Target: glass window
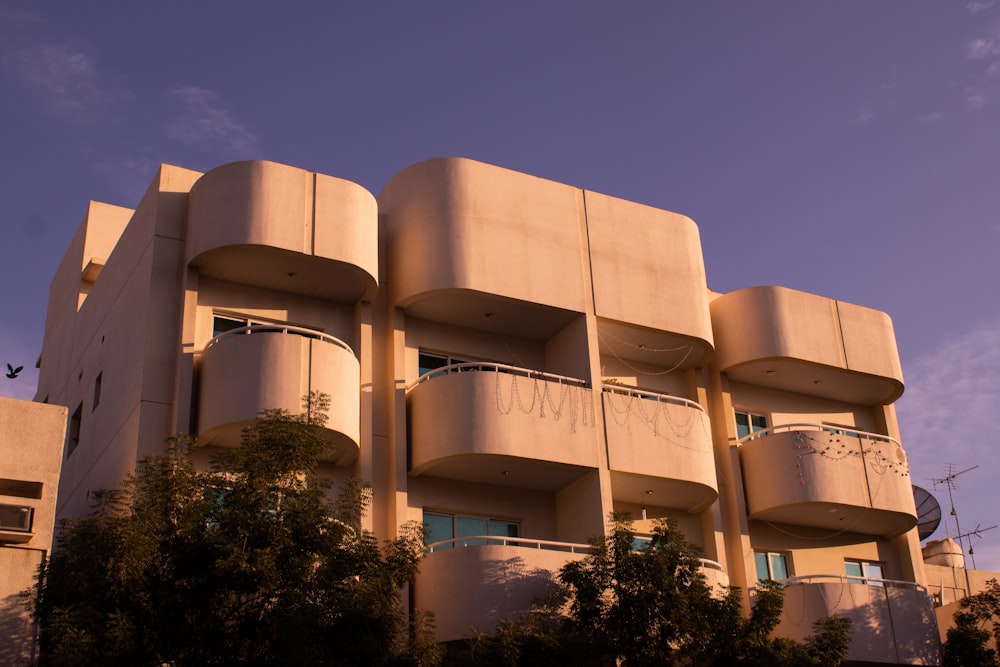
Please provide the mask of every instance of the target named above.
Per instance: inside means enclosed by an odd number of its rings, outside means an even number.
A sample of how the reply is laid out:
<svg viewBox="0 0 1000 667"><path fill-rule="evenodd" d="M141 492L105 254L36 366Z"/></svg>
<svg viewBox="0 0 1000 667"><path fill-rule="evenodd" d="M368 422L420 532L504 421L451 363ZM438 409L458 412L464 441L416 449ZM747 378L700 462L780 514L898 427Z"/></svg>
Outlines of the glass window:
<svg viewBox="0 0 1000 667"><path fill-rule="evenodd" d="M449 365L466 363L464 360L458 359L451 356L425 352L421 351L418 356L418 377L422 376L426 373ZM437 377L442 374L437 374L430 377Z"/></svg>
<svg viewBox="0 0 1000 667"><path fill-rule="evenodd" d="M786 555L781 553L760 551L754 551L756 569L758 581L774 580L779 581L789 578L789 573Z"/></svg>
<svg viewBox="0 0 1000 667"><path fill-rule="evenodd" d="M871 562L859 560L847 560L845 563L845 572L851 584L867 584L877 586L881 586L885 585L880 581L885 578L883 562Z"/></svg>
<svg viewBox="0 0 1000 667"><path fill-rule="evenodd" d="M488 544L503 544L502 540L488 540L484 539L464 540L460 538L492 536L509 538L514 537L519 537L519 524L511 521L425 511L423 515L427 533L424 544L432 544L436 542L458 538L455 543L461 546L480 546ZM452 544L435 547L435 550L452 548Z"/></svg>
<svg viewBox="0 0 1000 667"><path fill-rule="evenodd" d="M247 326L249 322L245 319L237 319L230 317L215 315L213 321L213 337L214 337L231 330Z"/></svg>
<svg viewBox="0 0 1000 667"><path fill-rule="evenodd" d="M427 532L425 538L425 544L432 544L440 541L453 539L454 534L453 516L428 512L424 512L423 518ZM449 544L437 548L443 549L452 548L453 545Z"/></svg>
<svg viewBox="0 0 1000 667"><path fill-rule="evenodd" d="M767 428L767 420L766 416L737 410L736 414L737 434L737 438L741 439L755 432L763 430Z"/></svg>

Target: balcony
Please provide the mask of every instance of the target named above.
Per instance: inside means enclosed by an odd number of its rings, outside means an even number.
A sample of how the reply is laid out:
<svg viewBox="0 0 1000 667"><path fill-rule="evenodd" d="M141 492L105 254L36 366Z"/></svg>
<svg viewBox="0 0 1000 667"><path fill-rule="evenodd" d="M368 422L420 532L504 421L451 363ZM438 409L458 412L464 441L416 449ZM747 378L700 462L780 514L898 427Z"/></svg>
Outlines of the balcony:
<svg viewBox="0 0 1000 667"><path fill-rule="evenodd" d="M415 607L435 613L435 634L438 641L449 641L470 637L474 628L492 633L498 621L529 609L534 599L552 592L555 587L555 575L566 562L583 558L590 550L589 545L520 538L501 538L492 536L458 538L429 545L414 584Z"/></svg>
<svg viewBox="0 0 1000 667"><path fill-rule="evenodd" d="M940 642L932 601L924 587L912 582L848 577L836 575L812 575L784 579L784 605L780 623L774 633L800 641L813 634L812 624L818 619L833 615L851 619L851 643L845 660L849 663L878 663L924 665L938 665Z"/></svg>
<svg viewBox="0 0 1000 667"><path fill-rule="evenodd" d="M719 297L710 306L714 330L718 367L733 381L863 405L890 404L903 393L903 379L891 320L885 313L855 305L781 287L756 287L736 291Z"/></svg>
<svg viewBox="0 0 1000 667"><path fill-rule="evenodd" d="M32 528L33 520L33 508L28 506L0 504L0 544L24 543L30 541L33 536Z"/></svg>
<svg viewBox="0 0 1000 667"><path fill-rule="evenodd" d="M281 408L295 415L302 411L302 397L313 391L326 393L332 400L324 433L333 446L332 453L325 459L340 465L351 464L358 457L360 438L360 365L351 348L333 336L300 327L257 324L228 331L212 339L206 346L201 358L199 413L199 441L216 446L233 447L240 445L241 430L252 423L263 409Z"/></svg>
<svg viewBox="0 0 1000 667"><path fill-rule="evenodd" d="M559 489L599 465L599 460L592 393L583 380L493 363L460 363L443 367L424 374L407 391L408 402L411 474L435 476L480 483L551 491Z"/></svg>
<svg viewBox="0 0 1000 667"><path fill-rule="evenodd" d="M709 506L718 496L715 462L708 418L700 404L686 399L614 385L604 385L603 394L609 461L615 498L643 498L645 493L653 491L659 504L694 512Z"/></svg>
<svg viewBox="0 0 1000 667"><path fill-rule="evenodd" d="M814 424L788 424L755 432L739 441L740 453L748 512L748 518L846 532L854 532L887 537L903 533L916 525L916 515L906 455L897 440L881 435Z"/></svg>
<svg viewBox="0 0 1000 667"><path fill-rule="evenodd" d="M248 161L223 165L203 175L193 186L189 196L187 234L187 261L204 275L232 282L346 303L372 299L377 289L377 205L371 193L355 183L270 162Z"/></svg>

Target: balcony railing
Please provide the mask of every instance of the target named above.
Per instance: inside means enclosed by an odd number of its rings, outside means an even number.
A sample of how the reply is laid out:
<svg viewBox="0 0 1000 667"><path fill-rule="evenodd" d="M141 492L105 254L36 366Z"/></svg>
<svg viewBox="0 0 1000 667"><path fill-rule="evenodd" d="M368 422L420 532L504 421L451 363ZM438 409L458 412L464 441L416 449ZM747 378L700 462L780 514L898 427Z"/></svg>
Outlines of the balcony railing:
<svg viewBox="0 0 1000 667"><path fill-rule="evenodd" d="M417 380L407 387L407 393L415 387L431 379L453 373L474 372L492 372L515 375L521 377L544 380L558 384L581 387L586 387L588 383L584 380L525 368L490 362L464 362L443 366L424 373Z"/></svg>
<svg viewBox="0 0 1000 667"><path fill-rule="evenodd" d="M201 356L198 429L200 441L214 446L235 447L240 446L243 427L252 423L263 410L282 409L294 415L301 411L303 397L314 391L326 394L332 398L322 435L334 446L324 459L339 465L354 463L360 450L360 364L351 347L341 339L316 330L284 324L252 324L222 332L207 343Z"/></svg>
<svg viewBox="0 0 1000 667"><path fill-rule="evenodd" d="M226 339L231 337L261 333L269 333L290 334L321 341L335 345L349 352L353 355L354 353L350 346L338 338L325 333L306 328L280 324L252 324L248 326L235 328L222 333L211 339L205 346L206 350Z"/></svg>
<svg viewBox="0 0 1000 667"><path fill-rule="evenodd" d="M556 490L577 479L588 469L596 469L600 463L598 443L595 437L595 412L592 393L584 380L492 362L463 362L440 367L425 373L406 390L410 419L410 468L413 475L428 474L479 483L526 486L542 490Z"/></svg>
<svg viewBox="0 0 1000 667"><path fill-rule="evenodd" d="M605 413L605 429L613 491L618 498L634 497L638 478L642 477L641 490L653 492L659 504L694 512L699 511L715 501L718 496L717 474L708 417L700 404L685 398L613 384L604 384L602 396Z"/></svg>
<svg viewBox="0 0 1000 667"><path fill-rule="evenodd" d="M818 574L792 577L784 580L784 604L780 622L775 631L777 635L801 641L814 633L812 625L816 620L829 616L845 617L851 620L851 641L846 658L847 662L928 665L938 665L940 644L937 623L931 597L924 586L910 581L829 574Z"/></svg>
<svg viewBox="0 0 1000 667"><path fill-rule="evenodd" d="M470 547L494 545L501 546L511 546L541 550L556 551L578 554L588 554L591 550L591 546L587 544L571 543L515 537L483 535L479 536L468 536L438 541L427 545L424 553L430 553L460 547Z"/></svg>
<svg viewBox="0 0 1000 667"><path fill-rule="evenodd" d="M751 433L738 441L749 515L751 519L886 536L898 535L917 524L906 454L898 442L889 436L823 424L794 423L777 426Z"/></svg>

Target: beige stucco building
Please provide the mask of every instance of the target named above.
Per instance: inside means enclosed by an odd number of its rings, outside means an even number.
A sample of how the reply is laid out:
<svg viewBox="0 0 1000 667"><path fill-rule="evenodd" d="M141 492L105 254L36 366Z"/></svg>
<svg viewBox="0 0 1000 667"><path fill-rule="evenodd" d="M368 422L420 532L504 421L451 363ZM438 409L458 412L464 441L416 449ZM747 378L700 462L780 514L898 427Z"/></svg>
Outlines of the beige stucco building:
<svg viewBox="0 0 1000 667"><path fill-rule="evenodd" d="M349 181L268 162L231 163L204 174L164 165L135 211L92 203L53 281L37 399L68 406L71 416L58 505L60 517L83 514L90 490L115 485L142 455L159 450L172 432L194 432L207 447L235 446L241 429L263 408L298 409L301 395L317 389L334 397L328 427L338 446L325 467L331 479L360 476L375 486L371 528L387 538L407 519L429 524L432 543L412 589L412 602L435 613L439 640L456 640L526 607L567 559L580 558L589 536L604 532L610 511L630 511L641 533L658 517L671 517L702 551L708 580L752 590L761 576L787 580L782 634L803 638L821 615L844 614L854 619L852 661L929 664L937 660L938 633L925 581L908 468L892 405L904 389L892 325L885 313L781 287L756 287L719 295L707 287L698 227L684 216L465 159L438 159L417 164L398 173L377 197Z"/></svg>
<svg viewBox="0 0 1000 667"><path fill-rule="evenodd" d="M22 593L32 587L39 568L51 550L54 534L56 501L67 419L67 409L62 407L0 397L0 665L32 665L36 656L35 630Z"/></svg>

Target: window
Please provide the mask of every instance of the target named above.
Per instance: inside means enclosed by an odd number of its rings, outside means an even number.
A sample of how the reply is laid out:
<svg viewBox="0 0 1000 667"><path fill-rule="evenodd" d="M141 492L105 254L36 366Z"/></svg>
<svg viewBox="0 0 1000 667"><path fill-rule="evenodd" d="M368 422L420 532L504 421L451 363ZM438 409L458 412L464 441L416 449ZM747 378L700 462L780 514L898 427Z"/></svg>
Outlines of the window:
<svg viewBox="0 0 1000 667"><path fill-rule="evenodd" d="M789 578L789 572L786 555L782 553L762 551L755 551L754 553L758 582L770 580L783 580Z"/></svg>
<svg viewBox="0 0 1000 667"><path fill-rule="evenodd" d="M66 455L67 459L71 456L79 444L81 432L82 420L82 401L77 407L70 419L68 431L67 447L67 451Z"/></svg>
<svg viewBox="0 0 1000 667"><path fill-rule="evenodd" d="M43 486L42 483L14 479L0 478L0 495L10 496L34 499L41 499Z"/></svg>
<svg viewBox="0 0 1000 667"><path fill-rule="evenodd" d="M431 353L420 351L418 358L418 378L429 372L449 365L456 364L466 363L466 361L455 358L449 355ZM436 377L439 375L434 375L430 377Z"/></svg>
<svg viewBox="0 0 1000 667"><path fill-rule="evenodd" d="M102 380L102 373L99 373L95 379L94 385L93 398L92 411L96 409L100 403L101 398Z"/></svg>
<svg viewBox="0 0 1000 667"><path fill-rule="evenodd" d="M752 413L744 411L736 411L737 438L741 439L753 433L764 430L768 427L766 415Z"/></svg>
<svg viewBox="0 0 1000 667"><path fill-rule="evenodd" d="M427 532L425 539L425 544L432 544L442 541L456 538L489 536L506 537L519 537L519 523L503 520L425 511L423 517ZM479 540L468 540L456 543L462 546L480 546L488 543L493 544L501 544L500 540L495 541ZM438 546L438 550L452 548L451 544Z"/></svg>
<svg viewBox="0 0 1000 667"><path fill-rule="evenodd" d="M867 584L875 586L883 586L882 580L885 578L884 573L884 564L880 562L871 562L860 560L845 560L845 570L849 581L853 584Z"/></svg>

